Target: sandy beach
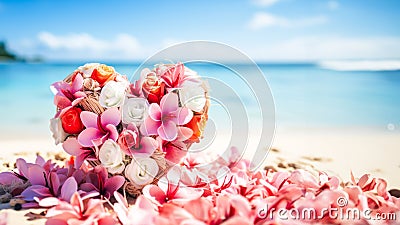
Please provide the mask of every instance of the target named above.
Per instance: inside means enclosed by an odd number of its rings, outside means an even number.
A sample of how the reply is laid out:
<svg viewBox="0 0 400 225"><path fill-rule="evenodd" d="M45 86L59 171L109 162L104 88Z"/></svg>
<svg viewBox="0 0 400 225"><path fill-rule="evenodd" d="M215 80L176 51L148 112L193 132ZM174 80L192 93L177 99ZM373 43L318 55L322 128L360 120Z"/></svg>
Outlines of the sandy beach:
<svg viewBox="0 0 400 225"><path fill-rule="evenodd" d="M350 180L350 170L357 178L366 173L372 174L373 176L387 179L389 188L400 188L400 182L398 176L400 169L400 162L397 156L400 148L400 133L395 131L379 131L371 129L358 129L354 128L348 129L321 129L301 128L283 129L277 129L273 145L273 150L270 151L263 166L280 170L291 170L294 168L302 168L312 170L320 170L332 175L337 175L344 181ZM17 139L0 140L0 149L1 171L8 171L17 158L22 157L28 161L33 161L38 153L45 157L54 159L56 154L59 158L66 155L62 151L61 146L55 146L50 135L45 135L21 141ZM12 209L5 209L0 211L2 213L6 212L8 215L8 221L13 223L34 224L44 223L44 220L40 220L28 221L25 215L29 212L41 213L42 209L16 211Z"/></svg>
<svg viewBox="0 0 400 225"><path fill-rule="evenodd" d="M356 128L342 129L338 128L330 129L311 129L306 129L278 130L272 147L279 149L279 153L271 152L265 163L266 165L271 164L276 157L282 158L287 161L311 161L315 167L330 174L339 176L341 179L346 181L350 179L350 170L357 178L366 173L379 177L385 178L388 182L389 187L400 187L400 180L397 178L400 171L400 161L397 157L400 149L400 132L380 131L372 129L362 129Z"/></svg>

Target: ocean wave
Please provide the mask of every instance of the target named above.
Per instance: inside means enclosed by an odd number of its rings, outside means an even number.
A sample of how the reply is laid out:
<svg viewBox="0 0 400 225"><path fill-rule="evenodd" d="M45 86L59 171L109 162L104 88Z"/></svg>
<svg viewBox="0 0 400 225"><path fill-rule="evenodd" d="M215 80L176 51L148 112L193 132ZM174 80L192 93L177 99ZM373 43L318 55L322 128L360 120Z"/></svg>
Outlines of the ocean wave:
<svg viewBox="0 0 400 225"><path fill-rule="evenodd" d="M327 69L339 71L393 71L400 70L400 60L360 60L356 61L323 61L318 63L318 66L322 68Z"/></svg>

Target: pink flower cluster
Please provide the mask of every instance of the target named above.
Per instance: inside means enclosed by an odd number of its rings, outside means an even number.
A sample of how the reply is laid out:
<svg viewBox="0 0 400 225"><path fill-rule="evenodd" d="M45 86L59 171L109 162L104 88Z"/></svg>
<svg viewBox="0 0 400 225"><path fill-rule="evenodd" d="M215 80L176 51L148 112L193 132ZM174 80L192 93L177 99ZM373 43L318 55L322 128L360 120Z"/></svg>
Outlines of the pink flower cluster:
<svg viewBox="0 0 400 225"><path fill-rule="evenodd" d="M165 169L178 162L187 154L187 148L194 142L199 140L207 117L208 103L206 86L197 74L180 63L167 65L159 64L152 70L146 68L141 73L140 79L131 84L126 77L116 72L113 67L96 63L90 63L80 67L64 80L54 83L51 87L55 95L54 102L57 107L57 113L51 121L51 128L56 144L62 143L64 150L75 158L75 168L80 168L85 161L89 161L93 165L101 165L111 174L122 174L138 191L145 185L153 182L154 177L163 174ZM156 152L158 157L152 157Z"/></svg>
<svg viewBox="0 0 400 225"><path fill-rule="evenodd" d="M28 202L22 206L28 208L41 206L46 207L57 205L61 201L70 201L73 194L76 192L83 196L93 196L93 194L100 197L109 198L112 194L123 186L125 179L123 176L117 175L109 177L106 169L102 166L90 167L83 166L78 169L74 168L73 163L73 159L66 162L66 166L61 167L49 160L45 161L41 156L37 156L36 163L28 163L22 158L17 159L16 163L17 171L11 172L4 172L0 173L0 184L5 185L10 185L18 183L27 183L28 187L23 190L17 190L13 192L13 196L19 196Z"/></svg>
<svg viewBox="0 0 400 225"><path fill-rule="evenodd" d="M124 184L124 178L118 175L108 178L107 171L102 167L88 168L84 166L80 169L73 168L72 162L68 161L65 167L59 167L49 161L45 162L39 155L35 163L27 163L22 159L17 160L17 172L0 172L0 184L4 185L19 182L28 182L30 186L17 195L28 201L23 207L43 207L48 208L46 215L48 219L47 224L117 224L128 225L155 224L159 225L170 224L192 224L207 225L222 224L226 225L237 224L378 224L400 224L400 199L391 195L387 190L387 184L385 180L364 175L358 180L352 176L350 182L342 183L338 178L322 172L317 177L304 170L296 170L292 172L276 172L263 170L255 172L249 171L249 164L245 159L235 162L219 161L220 168L216 175L208 176L194 164L185 162L172 168L167 174L160 179L157 185L149 184L144 187L143 192L132 206L117 190ZM335 209L343 213L357 211L369 214L359 214L359 217L347 217L343 215L328 213ZM300 213L312 209L314 213L309 217L302 217ZM282 210L290 214L283 217ZM106 201L111 196L115 196Z"/></svg>
<svg viewBox="0 0 400 225"><path fill-rule="evenodd" d="M245 159L238 162L228 162L221 160L219 171L215 177L202 176L199 171L193 173L196 169L196 165L186 163L181 166L179 174L176 170L171 170L164 180L160 180L158 186L148 185L143 190L143 195L158 208L154 211L158 215L153 217L153 224L197 224L201 225L224 224L344 224L400 224L400 198L389 195L386 180L378 178L373 178L369 175L363 175L358 181L351 175L351 181L343 184L337 177L328 175L322 172L317 177L304 170L296 170L292 172L274 172L265 170L254 172L249 171L249 164ZM315 214L301 217L308 210L312 210ZM350 214L355 211L360 214ZM286 211L286 215L281 214Z"/></svg>

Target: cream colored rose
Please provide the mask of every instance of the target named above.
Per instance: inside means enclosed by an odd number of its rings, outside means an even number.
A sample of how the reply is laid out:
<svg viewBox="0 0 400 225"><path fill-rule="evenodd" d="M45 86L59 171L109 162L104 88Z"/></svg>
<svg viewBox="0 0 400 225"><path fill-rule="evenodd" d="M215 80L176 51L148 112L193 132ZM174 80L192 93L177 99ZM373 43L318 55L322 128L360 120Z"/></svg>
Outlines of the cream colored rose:
<svg viewBox="0 0 400 225"><path fill-rule="evenodd" d="M116 107L118 107L122 105L125 99L127 86L125 82L108 81L106 84L102 89L100 94L99 101L100 105L107 108Z"/></svg>
<svg viewBox="0 0 400 225"><path fill-rule="evenodd" d="M133 123L137 126L141 125L148 114L148 104L146 99L142 98L130 98L126 100L125 101L122 110L122 122L126 124Z"/></svg>
<svg viewBox="0 0 400 225"><path fill-rule="evenodd" d="M99 151L99 159L101 163L108 171L109 172L113 174L118 173L122 173L125 167L125 166L123 162L123 153L120 148L118 144L112 140L106 140L102 146Z"/></svg>
<svg viewBox="0 0 400 225"><path fill-rule="evenodd" d="M156 176L159 170L159 168L155 160L151 158L147 157L134 157L129 165L126 166L125 173L125 177L126 177L135 185L140 187L148 184L152 182Z"/></svg>
<svg viewBox="0 0 400 225"><path fill-rule="evenodd" d="M205 91L201 85L193 83L189 82L191 83L185 83L179 91L179 95L182 105L192 110L193 111L198 112L202 111L206 103L206 100Z"/></svg>
<svg viewBox="0 0 400 225"><path fill-rule="evenodd" d="M98 67L101 64L97 63L87 63L84 65L79 67L78 70L83 73L83 77L86 78L90 77L94 69Z"/></svg>
<svg viewBox="0 0 400 225"><path fill-rule="evenodd" d="M57 145L64 142L68 135L64 130L62 127L61 119L59 118L52 118L50 121L50 129L52 133L52 136L55 141L55 145Z"/></svg>

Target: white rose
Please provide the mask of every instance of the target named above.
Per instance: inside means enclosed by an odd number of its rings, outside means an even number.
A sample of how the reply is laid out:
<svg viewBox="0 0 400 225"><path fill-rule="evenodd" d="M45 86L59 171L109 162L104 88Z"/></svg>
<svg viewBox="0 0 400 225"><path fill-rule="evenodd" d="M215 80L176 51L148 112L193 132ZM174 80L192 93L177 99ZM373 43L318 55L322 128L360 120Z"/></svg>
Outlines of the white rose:
<svg viewBox="0 0 400 225"><path fill-rule="evenodd" d="M60 118L54 118L50 119L50 129L52 133L52 136L55 141L55 145L57 145L64 142L68 135L64 130L62 127L62 123Z"/></svg>
<svg viewBox="0 0 400 225"><path fill-rule="evenodd" d="M102 146L99 151L99 159L101 163L108 171L109 172L113 174L118 173L122 173L123 169L124 170L125 166L123 162L123 153L120 148L119 145L112 140L107 140Z"/></svg>
<svg viewBox="0 0 400 225"><path fill-rule="evenodd" d="M118 107L122 105L125 98L127 86L125 82L108 81L106 84L102 89L100 94L99 101L100 105L107 108L116 107Z"/></svg>
<svg viewBox="0 0 400 225"><path fill-rule="evenodd" d="M97 63L87 63L84 65L79 67L78 70L83 73L83 77L86 78L92 77L91 76L91 75L94 69L96 68L101 64Z"/></svg>
<svg viewBox="0 0 400 225"><path fill-rule="evenodd" d="M125 173L125 177L126 177L134 184L140 187L148 184L152 182L158 173L159 169L159 168L155 160L151 158L147 157L135 157L130 164L126 166Z"/></svg>
<svg viewBox="0 0 400 225"><path fill-rule="evenodd" d="M142 98L128 98L124 103L122 110L122 122L126 124L133 123L137 126L141 125L148 114L148 104L146 99Z"/></svg>
<svg viewBox="0 0 400 225"><path fill-rule="evenodd" d="M183 105L193 111L198 112L202 111L206 103L206 100L205 91L202 86L198 84L190 83L185 84L187 82L185 82L182 88L179 91L180 100L182 104Z"/></svg>

